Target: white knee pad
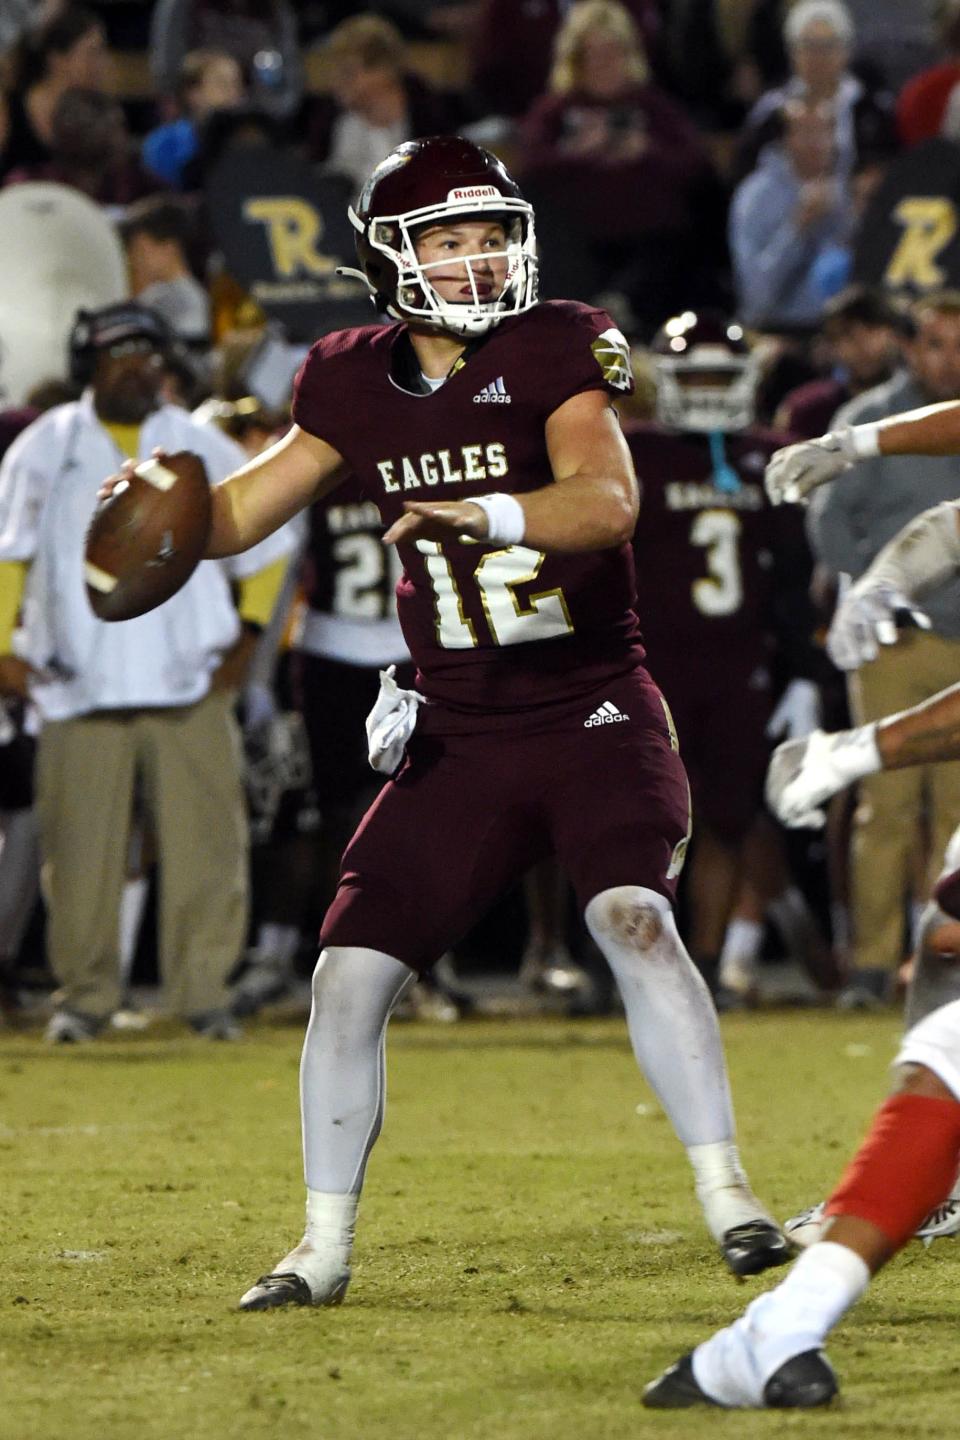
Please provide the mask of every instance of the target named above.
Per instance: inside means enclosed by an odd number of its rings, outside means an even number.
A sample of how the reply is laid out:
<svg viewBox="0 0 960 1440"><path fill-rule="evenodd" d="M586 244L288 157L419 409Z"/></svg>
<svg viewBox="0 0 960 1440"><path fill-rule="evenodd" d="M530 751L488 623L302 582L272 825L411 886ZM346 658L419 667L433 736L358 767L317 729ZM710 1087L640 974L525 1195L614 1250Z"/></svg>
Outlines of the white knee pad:
<svg viewBox="0 0 960 1440"><path fill-rule="evenodd" d="M960 1101L960 1000L955 1000L932 1012L917 1023L905 1036L894 1065L920 1064L930 1069Z"/></svg>
<svg viewBox="0 0 960 1440"><path fill-rule="evenodd" d="M682 954L682 947L676 927L670 902L658 892L640 886L621 886L604 891L593 897L586 907L585 920L592 937L603 951L612 944L619 951L631 951L641 954L666 948Z"/></svg>

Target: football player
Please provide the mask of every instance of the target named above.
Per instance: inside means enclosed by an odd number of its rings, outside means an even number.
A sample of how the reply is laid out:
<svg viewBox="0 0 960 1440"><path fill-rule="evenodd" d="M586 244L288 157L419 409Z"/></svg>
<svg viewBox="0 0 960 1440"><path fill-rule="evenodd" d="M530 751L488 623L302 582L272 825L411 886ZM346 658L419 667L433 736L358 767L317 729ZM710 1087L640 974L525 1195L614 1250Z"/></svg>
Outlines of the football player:
<svg viewBox="0 0 960 1440"><path fill-rule="evenodd" d="M770 506L763 489L763 470L781 440L754 423L759 367L740 326L712 315L687 311L665 323L652 345L657 423L627 424L626 435L643 494L643 511L634 539L640 616L648 664L673 713L691 786L696 827L688 880L691 952L709 984L715 985L722 941L744 873L744 843L762 808L762 785L770 749L768 732L798 737L818 724L818 695L813 679L813 615L807 598L811 564L799 516ZM778 845L768 823L762 839L767 850ZM738 976L720 976L724 996ZM778 679L780 704L773 704Z"/></svg>
<svg viewBox="0 0 960 1440"><path fill-rule="evenodd" d="M242 1309L339 1302L347 1288L359 1192L384 1109L384 1033L392 1009L415 975L428 969L514 879L552 850L574 884L586 923L621 987L634 1049L690 1157L708 1226L733 1270L749 1274L787 1259L785 1240L750 1190L738 1156L718 1024L707 990L679 939L671 906L688 839L688 789L668 711L642 664L630 544L638 509L636 479L611 400L631 386L627 343L605 313L574 302L538 302L533 211L501 163L471 142L444 136L404 143L375 169L352 212L362 277L394 323L337 332L315 344L297 377L289 435L216 489L210 555L240 551L331 490L350 472L379 508L404 569L397 589L401 624L418 672L416 692L386 681L369 730L372 757L393 772L345 851L338 891L324 922L301 1073L308 1224L303 1239L242 1297Z"/></svg>
<svg viewBox="0 0 960 1440"><path fill-rule="evenodd" d="M957 1208L953 1193L960 1142L960 1014L956 973L960 942L960 830L947 850L946 865L927 913L918 975L924 970L924 990L914 980L906 1034L897 1059L897 1092L880 1108L867 1137L830 1199L807 1222L814 1239L783 1284L754 1302L742 1317L674 1364L647 1388L643 1403L656 1409L708 1404L731 1407L808 1407L827 1403L837 1391L836 1377L821 1349L828 1333L866 1289L870 1279L911 1237L955 1233ZM960 758L960 685L896 717L831 736L821 734L781 746L771 763L767 798L786 824L821 823L820 804L851 781L874 771ZM956 564L960 569L960 539L954 537Z"/></svg>

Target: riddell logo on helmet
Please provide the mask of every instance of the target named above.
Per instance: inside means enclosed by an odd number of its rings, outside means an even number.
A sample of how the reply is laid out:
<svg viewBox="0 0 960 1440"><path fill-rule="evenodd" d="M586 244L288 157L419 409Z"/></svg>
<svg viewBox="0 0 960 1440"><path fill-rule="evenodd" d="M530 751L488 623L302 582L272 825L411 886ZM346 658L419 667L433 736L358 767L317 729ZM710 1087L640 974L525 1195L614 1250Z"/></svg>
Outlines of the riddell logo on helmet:
<svg viewBox="0 0 960 1440"><path fill-rule="evenodd" d="M501 193L496 187L489 185L479 185L451 190L447 197L447 202L474 201L495 198L501 198Z"/></svg>

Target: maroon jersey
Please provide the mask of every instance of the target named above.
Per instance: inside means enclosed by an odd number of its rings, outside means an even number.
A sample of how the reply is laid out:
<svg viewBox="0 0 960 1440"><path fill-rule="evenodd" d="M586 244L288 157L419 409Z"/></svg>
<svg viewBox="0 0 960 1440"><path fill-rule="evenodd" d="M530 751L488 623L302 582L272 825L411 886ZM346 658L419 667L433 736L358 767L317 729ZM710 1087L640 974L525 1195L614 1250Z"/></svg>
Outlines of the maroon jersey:
<svg viewBox="0 0 960 1440"><path fill-rule="evenodd" d="M352 477L309 510L309 541L303 569L304 594L311 609L340 619L353 620L382 620L396 615L395 588L401 568L394 548L382 545L383 523L376 501L365 498L361 488Z"/></svg>
<svg viewBox="0 0 960 1440"><path fill-rule="evenodd" d="M796 507L773 508L767 500L762 480L767 459L783 442L782 437L753 429L724 438L728 489L718 486L709 437L642 425L629 428L627 436L641 488L641 512L635 536L639 612L651 667L656 677L660 655L686 656L689 663L702 656L761 665L770 654L774 637L791 652L792 674L806 673L809 661L800 659L812 628L806 595L810 561Z"/></svg>
<svg viewBox="0 0 960 1440"><path fill-rule="evenodd" d="M423 380L404 325L374 326L333 333L314 345L297 378L293 406L294 421L335 448L347 461L365 499L375 502L386 525L400 517L404 500L435 498L457 500L496 491L521 494L552 483L544 426L552 412L577 393L589 390L627 391L631 386L627 344L604 312L573 302L553 301L503 322L481 341L470 345L442 386L432 392ZM404 570L396 592L405 639L418 668L418 685L429 698L465 715L511 713L584 694L641 662L631 546L577 555L544 554L522 545L503 548L459 537L442 543L422 540L399 547Z"/></svg>

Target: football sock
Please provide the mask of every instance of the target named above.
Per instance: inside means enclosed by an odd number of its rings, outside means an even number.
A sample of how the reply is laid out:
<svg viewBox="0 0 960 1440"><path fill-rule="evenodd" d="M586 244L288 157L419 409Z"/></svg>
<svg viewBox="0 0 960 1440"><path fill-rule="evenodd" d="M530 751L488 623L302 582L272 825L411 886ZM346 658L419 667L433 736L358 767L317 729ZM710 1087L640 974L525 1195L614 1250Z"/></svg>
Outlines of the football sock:
<svg viewBox="0 0 960 1440"><path fill-rule="evenodd" d="M726 1233L733 1228L768 1216L751 1190L735 1144L731 1142L716 1143L688 1146L687 1153L695 1176L696 1192L702 1206L708 1227L715 1240L721 1241Z"/></svg>
<svg viewBox="0 0 960 1440"><path fill-rule="evenodd" d="M902 1093L890 1097L876 1113L869 1133L827 1203L826 1216L846 1215L867 1221L880 1230L897 1250L905 1244L932 1209L946 1199L957 1177L957 1159L960 1148L960 1102L928 1096Z"/></svg>
<svg viewBox="0 0 960 1440"><path fill-rule="evenodd" d="M393 1006L415 975L405 964L383 953L360 947L330 947L322 952L314 974L312 1010L304 1042L300 1072L301 1110L305 1176L308 1189L328 1194L343 1195L360 1193L367 1158L381 1128L385 1091L385 1030Z"/></svg>
<svg viewBox="0 0 960 1440"><path fill-rule="evenodd" d="M279 971L286 972L290 970L300 942L300 932L298 926L264 922L258 927L256 944L252 958L255 963L271 966Z"/></svg>
<svg viewBox="0 0 960 1440"><path fill-rule="evenodd" d="M274 1274L296 1273L308 1283L315 1302L321 1303L341 1288L350 1275L349 1263L354 1235L358 1203L356 1194L329 1194L308 1189L306 1207L306 1227L302 1241L274 1267Z"/></svg>
<svg viewBox="0 0 960 1440"><path fill-rule="evenodd" d="M759 922L735 917L728 924L719 959L719 979L721 984L739 993L748 991L755 980L756 968L764 937L764 926Z"/></svg>
<svg viewBox="0 0 960 1440"><path fill-rule="evenodd" d="M763 1404L763 1391L768 1380L790 1357L821 1348L829 1331L866 1290L871 1275L864 1260L845 1246L826 1241L817 1243L802 1253L783 1282L773 1290L757 1298L734 1324L720 1331L694 1350L693 1371L699 1386L715 1401L730 1406Z"/></svg>
<svg viewBox="0 0 960 1440"><path fill-rule="evenodd" d="M681 942L669 902L661 895L645 887L624 886L602 892L591 900L584 915L591 934L609 964L623 1000L631 1042L638 1064L661 1102L681 1142L688 1147L732 1142L734 1128L732 1107L716 1013L708 989Z"/></svg>

